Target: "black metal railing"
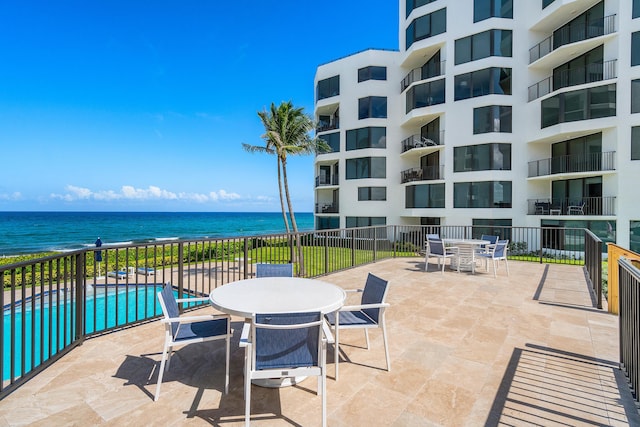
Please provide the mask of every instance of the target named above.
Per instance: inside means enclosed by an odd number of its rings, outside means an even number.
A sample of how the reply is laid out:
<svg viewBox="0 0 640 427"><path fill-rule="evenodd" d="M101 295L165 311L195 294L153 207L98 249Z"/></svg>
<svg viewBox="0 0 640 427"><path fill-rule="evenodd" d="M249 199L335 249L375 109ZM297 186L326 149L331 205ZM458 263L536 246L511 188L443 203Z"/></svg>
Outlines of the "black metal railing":
<svg viewBox="0 0 640 427"><path fill-rule="evenodd" d="M577 199L575 198L550 198L546 199L542 198L528 200L528 215L581 215L604 216L611 216L615 215L615 207L616 197L586 197Z"/></svg>
<svg viewBox="0 0 640 427"><path fill-rule="evenodd" d="M533 85L528 88L528 100L529 102L546 95L554 91L567 87L613 79L617 77L617 60L612 60L601 63L590 64L586 67L582 67L568 70L564 70L546 78Z"/></svg>
<svg viewBox="0 0 640 427"><path fill-rule="evenodd" d="M598 19L578 24L566 25L556 30L553 34L534 46L529 50L530 64L543 57L562 46L605 35L610 34L616 31L615 21L616 15L614 14Z"/></svg>
<svg viewBox="0 0 640 427"><path fill-rule="evenodd" d="M566 155L528 162L528 177L536 177L557 174L609 171L615 170L615 151L603 152L578 155Z"/></svg>
<svg viewBox="0 0 640 427"><path fill-rule="evenodd" d="M0 296L4 319L0 332L0 378L0 400L82 342L85 338L146 321L162 314L155 295L163 284L171 282L178 297L201 296L226 283L254 276L256 263L296 263L296 275L303 277L317 277L392 257L419 256L424 246L426 234L436 231L446 238L478 237L482 234L495 234L510 240L509 259L581 265L592 256L597 259L597 249L585 244L584 229L517 227L427 226L390 226L382 226L212 239L180 240L153 244L106 246L91 248L0 266L4 289Z"/></svg>
<svg viewBox="0 0 640 427"><path fill-rule="evenodd" d="M434 132L428 133L424 135L413 135L401 141L402 149L402 153L412 149L416 148L433 147L437 146L444 145L444 129L439 132Z"/></svg>
<svg viewBox="0 0 640 427"><path fill-rule="evenodd" d="M602 256L603 244L602 240L589 230L585 228L584 232L585 244L585 270L587 273L587 277L590 283L592 292L594 293L596 305L597 309L602 309L602 297L603 293L602 282Z"/></svg>
<svg viewBox="0 0 640 427"><path fill-rule="evenodd" d="M439 180L444 179L444 166L440 165L441 166L431 166L420 168L412 168L401 172L401 183L411 182L416 181L420 181Z"/></svg>
<svg viewBox="0 0 640 427"><path fill-rule="evenodd" d="M407 87L416 82L444 75L445 67L445 60L440 62L434 62L422 67L416 68L409 72L404 78L401 82L401 93L405 91Z"/></svg>
<svg viewBox="0 0 640 427"><path fill-rule="evenodd" d="M636 403L640 402L640 322L637 320L640 319L640 270L625 258L620 258L618 263L619 265L618 277L619 297L619 340L620 366L627 378Z"/></svg>

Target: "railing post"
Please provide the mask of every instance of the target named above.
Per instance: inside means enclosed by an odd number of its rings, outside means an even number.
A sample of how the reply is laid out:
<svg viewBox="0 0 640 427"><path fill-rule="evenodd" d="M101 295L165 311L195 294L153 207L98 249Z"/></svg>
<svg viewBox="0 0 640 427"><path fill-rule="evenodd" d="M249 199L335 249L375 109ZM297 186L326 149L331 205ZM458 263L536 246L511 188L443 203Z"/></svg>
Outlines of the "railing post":
<svg viewBox="0 0 640 427"><path fill-rule="evenodd" d="M356 228L351 229L351 265L352 267L356 265L356 258L355 249L356 251L355 244L355 236Z"/></svg>
<svg viewBox="0 0 640 427"><path fill-rule="evenodd" d="M243 240L243 273L244 279L248 279L248 249L249 245L248 242L248 238L245 237Z"/></svg>
<svg viewBox="0 0 640 427"><path fill-rule="evenodd" d="M74 337L78 344L82 344L84 337L85 330L84 329L84 320L85 316L84 311L84 296L85 292L84 267L84 258L85 252L75 254L75 283L76 287L75 292L76 301L75 302L75 310L76 314L75 323L75 335Z"/></svg>
<svg viewBox="0 0 640 427"><path fill-rule="evenodd" d="M398 236L397 227L396 225L393 226L393 257L396 258L397 256L397 241Z"/></svg>
<svg viewBox="0 0 640 427"><path fill-rule="evenodd" d="M324 273L327 274L329 273L329 232L325 231L324 234L324 239L325 243L324 248Z"/></svg>
<svg viewBox="0 0 640 427"><path fill-rule="evenodd" d="M182 242L178 243L178 299L183 298L184 284L183 282L184 278L184 253L183 255L184 246ZM183 304L179 304L179 312L183 314Z"/></svg>
<svg viewBox="0 0 640 427"><path fill-rule="evenodd" d="M377 245L377 233L378 227L375 227L373 231L374 231L373 242L373 255L372 253L373 261L375 262L377 258L376 259Z"/></svg>

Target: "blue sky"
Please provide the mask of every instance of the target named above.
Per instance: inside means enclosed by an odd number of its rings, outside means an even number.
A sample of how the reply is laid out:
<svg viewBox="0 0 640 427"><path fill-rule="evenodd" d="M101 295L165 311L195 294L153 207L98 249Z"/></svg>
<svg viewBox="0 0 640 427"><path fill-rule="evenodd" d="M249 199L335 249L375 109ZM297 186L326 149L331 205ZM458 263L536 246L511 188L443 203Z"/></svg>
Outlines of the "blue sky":
<svg viewBox="0 0 640 427"><path fill-rule="evenodd" d="M141 1L0 0L0 211L35 210L112 211L279 211L275 157L244 152L241 143L261 144L262 127L256 112L288 100L313 115L313 78L318 65L367 48L397 49L398 3L391 0L306 1L281 0L237 2L214 0ZM289 158L289 182L296 211L313 211L313 156Z"/></svg>

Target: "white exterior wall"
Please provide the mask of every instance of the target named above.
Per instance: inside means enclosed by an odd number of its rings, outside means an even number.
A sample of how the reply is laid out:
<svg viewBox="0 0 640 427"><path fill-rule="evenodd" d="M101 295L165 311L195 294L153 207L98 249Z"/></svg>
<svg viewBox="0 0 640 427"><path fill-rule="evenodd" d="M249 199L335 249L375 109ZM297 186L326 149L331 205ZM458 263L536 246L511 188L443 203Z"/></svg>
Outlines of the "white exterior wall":
<svg viewBox="0 0 640 427"><path fill-rule="evenodd" d="M539 226L544 219L609 221L617 224L617 243L628 248L630 221L640 221L640 191L633 187L640 182L640 161L630 161L631 126L640 126L640 114L630 114L631 80L640 78L640 66L631 67L631 32L640 31L640 18L632 19L631 0L605 0L605 16L616 15L614 33L560 47L530 64L528 50L552 35L553 31L600 2L596 0L557 0L542 11L541 0L514 0L513 19L493 18L473 23L474 0L439 0L415 9L405 19L405 0L399 0L399 52L370 50L320 66L314 82L340 74L340 95L316 102L316 118L323 105L340 103L341 152L317 155L316 167L329 161L339 160L340 210L340 227L344 226L346 216L385 216L388 224L420 224L420 217L439 217L442 225L471 225L474 219L510 219L513 226ZM602 197L615 197L614 215L557 216L535 215L528 210L533 199L550 199L552 181L585 177L602 175ZM615 170L528 178L528 162L552 158L551 144L598 132L602 132L602 153L615 152ZM541 100L563 93L612 83L617 85L616 116L563 123L541 129ZM616 60L617 77L589 84L567 87L529 101L528 88L551 75L554 68L600 45L604 45L604 61ZM440 163L444 168L444 181L423 181L401 184L400 171L419 166L420 154L402 153L401 140L420 132L420 127L436 118L440 117L440 130L444 132L444 146L440 148ZM424 64L439 48L444 62L445 103L416 109L405 114L406 90L400 93L400 82L411 70ZM454 101L454 76L490 67L512 68L512 95L489 95ZM472 181L512 181L512 208L454 208L454 183ZM512 57L488 57L455 66L455 40L492 29L507 29L513 32ZM492 170L454 173L454 147L487 143L511 143L512 170ZM512 105L512 133L473 134L473 109L490 105ZM445 208L405 209L405 185L432 184L445 181ZM413 20L446 7L447 11L446 32L414 43L406 51L405 30ZM346 130L367 126L387 126L387 150L368 149L345 152ZM387 179L345 180L345 158L387 156ZM388 119L357 120L358 99L366 96L387 96ZM387 186L387 200L383 202L357 202L357 188L363 186ZM387 81L357 82L357 69L373 65L387 66ZM321 200L327 189L316 189L316 200Z"/></svg>

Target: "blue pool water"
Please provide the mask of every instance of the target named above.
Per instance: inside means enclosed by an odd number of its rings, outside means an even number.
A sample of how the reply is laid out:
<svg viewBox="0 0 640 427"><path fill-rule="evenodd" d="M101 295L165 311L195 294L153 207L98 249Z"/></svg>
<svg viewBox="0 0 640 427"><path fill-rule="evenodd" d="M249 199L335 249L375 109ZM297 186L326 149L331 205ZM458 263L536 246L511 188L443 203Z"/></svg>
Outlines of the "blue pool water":
<svg viewBox="0 0 640 427"><path fill-rule="evenodd" d="M3 315L3 381L11 378L11 354L15 355L13 373L16 378L22 375L22 358L24 353L24 373L28 372L49 358L72 341L75 330L75 302L71 295L60 292L36 298L34 311L31 301L27 301L25 305L16 309L14 319L15 325L11 324L11 310L4 309ZM87 291L85 307L85 329L87 334L98 332L120 325L153 317L162 314L156 295L162 285L135 286L131 284L128 289L124 286L116 287L99 287ZM32 347L32 339L35 335L35 340Z"/></svg>

